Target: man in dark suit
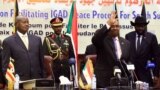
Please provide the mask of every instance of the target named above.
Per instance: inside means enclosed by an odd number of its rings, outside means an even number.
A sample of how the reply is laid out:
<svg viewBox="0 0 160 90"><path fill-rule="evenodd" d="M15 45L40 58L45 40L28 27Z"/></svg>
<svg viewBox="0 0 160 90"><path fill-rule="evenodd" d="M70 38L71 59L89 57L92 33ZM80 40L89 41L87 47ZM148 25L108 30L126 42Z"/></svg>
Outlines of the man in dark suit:
<svg viewBox="0 0 160 90"><path fill-rule="evenodd" d="M48 71L47 74L47 78L53 79L51 78L55 79L56 84L58 85L60 82L59 78L60 76L64 76L68 78L69 80L70 78L70 71L69 60L70 58L74 58L75 57L74 54L73 48L72 44L71 39L68 35L62 34L61 32L64 26L63 20L64 19L60 17L56 17L52 19L51 19L50 23L52 27L53 31L54 29L54 34L52 34L48 36L45 37L43 44L44 51L45 57L45 62L49 62L51 65L51 67L48 67L49 65L46 64L47 70ZM49 69L51 70L48 70Z"/></svg>
<svg viewBox="0 0 160 90"><path fill-rule="evenodd" d="M89 57L92 61L94 67L95 65L95 64L97 56L96 48L93 44L89 44L86 48L85 53L85 60L88 60Z"/></svg>
<svg viewBox="0 0 160 90"><path fill-rule="evenodd" d="M154 85L153 84L151 76L149 69L148 67L147 69L147 63L148 61L152 61L152 59L154 59L155 65L156 65L154 74L155 74L156 77L158 77L159 70L158 69L158 53L159 51L158 46L157 39L155 35L149 32L147 32L146 28L148 23L150 22L146 22L145 18L142 16L137 16L135 20L135 22L132 22L131 20L131 25L135 27L135 31L129 32L131 33L126 34L126 39L130 41L132 49L131 47L131 60L132 62L135 66L135 71L137 76L139 80L149 83L150 85Z"/></svg>
<svg viewBox="0 0 160 90"><path fill-rule="evenodd" d="M29 21L27 17L21 16L17 16L16 19L15 24L16 30L17 30L15 34L5 39L4 39L2 47L3 47L2 56L2 65L3 73L6 74L6 71L8 67L9 61L10 63L10 58L14 59L15 74L17 74L20 76L20 80L25 80L34 79L43 78L43 58L44 58L43 54L43 50L42 45L41 38L36 36L27 34L27 32L29 28Z"/></svg>
<svg viewBox="0 0 160 90"><path fill-rule="evenodd" d="M110 80L113 76L114 78L114 67L117 66L120 68L123 73L124 74L122 75L127 77L126 72L127 72L126 68L124 64L122 66L122 62L120 61L124 60L128 61L130 57L129 58L129 53L130 45L129 41L128 41L123 38L119 36L119 28L120 30L118 19L116 17L116 13L114 12L112 12L111 16L107 22L101 29L97 30L95 34L92 39L92 43L95 45L97 52L97 58L95 66L95 72L97 80L97 87L99 88L103 88L109 86L110 86Z"/></svg>
<svg viewBox="0 0 160 90"><path fill-rule="evenodd" d="M4 76L2 72L2 50L1 39L0 42L0 89L3 89L5 85L5 80Z"/></svg>
<svg viewBox="0 0 160 90"><path fill-rule="evenodd" d="M93 44L89 44L86 48L85 53L85 55L95 55L96 53L96 48Z"/></svg>

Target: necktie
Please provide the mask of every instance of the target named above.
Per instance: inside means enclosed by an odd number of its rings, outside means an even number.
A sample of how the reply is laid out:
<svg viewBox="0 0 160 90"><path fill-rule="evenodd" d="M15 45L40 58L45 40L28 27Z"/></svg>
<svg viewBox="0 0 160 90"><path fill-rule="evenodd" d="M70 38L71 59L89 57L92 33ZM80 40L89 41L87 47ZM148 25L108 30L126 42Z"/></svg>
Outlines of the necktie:
<svg viewBox="0 0 160 90"><path fill-rule="evenodd" d="M61 37L59 36L57 36L57 39L60 44L61 41Z"/></svg>
<svg viewBox="0 0 160 90"><path fill-rule="evenodd" d="M120 45L118 38L114 38L115 50L116 55L118 60L120 60L122 53Z"/></svg>
<svg viewBox="0 0 160 90"><path fill-rule="evenodd" d="M137 44L137 51L140 47L140 35L138 35Z"/></svg>

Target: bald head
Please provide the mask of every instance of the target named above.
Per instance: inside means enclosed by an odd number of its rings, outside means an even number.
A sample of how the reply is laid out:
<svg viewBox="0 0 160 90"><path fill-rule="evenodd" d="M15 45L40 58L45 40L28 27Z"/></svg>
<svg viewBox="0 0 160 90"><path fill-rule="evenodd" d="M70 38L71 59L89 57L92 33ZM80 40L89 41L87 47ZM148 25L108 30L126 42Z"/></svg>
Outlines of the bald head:
<svg viewBox="0 0 160 90"><path fill-rule="evenodd" d="M24 19L29 19L27 17L20 15L21 16L17 16L15 19L15 24L20 21Z"/></svg>
<svg viewBox="0 0 160 90"><path fill-rule="evenodd" d="M17 16L15 20L15 25L18 31L22 33L23 34L24 34L28 31L29 27L29 21L27 17L23 16Z"/></svg>

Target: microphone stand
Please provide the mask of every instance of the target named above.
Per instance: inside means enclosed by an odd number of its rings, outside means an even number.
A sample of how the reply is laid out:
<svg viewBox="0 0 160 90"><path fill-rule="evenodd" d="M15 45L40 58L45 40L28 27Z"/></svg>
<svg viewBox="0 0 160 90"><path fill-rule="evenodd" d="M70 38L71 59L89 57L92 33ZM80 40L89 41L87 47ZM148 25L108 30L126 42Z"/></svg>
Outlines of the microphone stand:
<svg viewBox="0 0 160 90"><path fill-rule="evenodd" d="M70 81L72 78L73 85L73 89L78 88L76 77L75 64L75 58L71 58L69 59L70 69Z"/></svg>
<svg viewBox="0 0 160 90"><path fill-rule="evenodd" d="M123 66L121 61L120 60L119 58L118 61L119 62L122 69L124 73L126 78L129 80L129 78L124 68L124 66Z"/></svg>
<svg viewBox="0 0 160 90"><path fill-rule="evenodd" d="M118 90L122 89L121 88L121 80L122 79L118 78Z"/></svg>
<svg viewBox="0 0 160 90"><path fill-rule="evenodd" d="M132 70L130 70L131 75L130 86L131 84L130 88L131 86L131 90L133 89L134 79L134 75Z"/></svg>
<svg viewBox="0 0 160 90"><path fill-rule="evenodd" d="M75 69L71 70L73 71L72 74L73 78L72 76L73 80L73 89L77 88L76 79L75 80L76 76L75 73ZM71 67L72 67L72 66L71 65Z"/></svg>
<svg viewBox="0 0 160 90"><path fill-rule="evenodd" d="M115 81L117 85L116 86L118 90L120 90L121 86L121 74L120 76L121 72L121 71L119 67L117 65L116 67L115 65L114 70Z"/></svg>
<svg viewBox="0 0 160 90"><path fill-rule="evenodd" d="M74 76L72 68L72 64L70 67L70 80L72 80L73 84L72 82L73 87L73 89L75 84L74 79L75 81Z"/></svg>

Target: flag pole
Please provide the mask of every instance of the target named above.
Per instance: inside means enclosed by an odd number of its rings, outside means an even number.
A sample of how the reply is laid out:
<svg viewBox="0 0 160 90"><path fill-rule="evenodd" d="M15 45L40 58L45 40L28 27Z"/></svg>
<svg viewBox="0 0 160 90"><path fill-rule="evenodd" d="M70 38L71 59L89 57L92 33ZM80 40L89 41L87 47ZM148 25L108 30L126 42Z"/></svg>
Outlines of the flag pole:
<svg viewBox="0 0 160 90"><path fill-rule="evenodd" d="M16 18L19 14L18 2L19 1L15 0L14 5L14 10L13 23L15 24L15 20ZM13 29L12 34L15 34L16 30L16 29L15 25L14 25Z"/></svg>

